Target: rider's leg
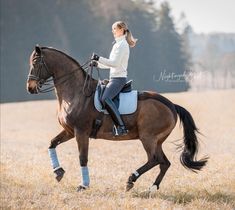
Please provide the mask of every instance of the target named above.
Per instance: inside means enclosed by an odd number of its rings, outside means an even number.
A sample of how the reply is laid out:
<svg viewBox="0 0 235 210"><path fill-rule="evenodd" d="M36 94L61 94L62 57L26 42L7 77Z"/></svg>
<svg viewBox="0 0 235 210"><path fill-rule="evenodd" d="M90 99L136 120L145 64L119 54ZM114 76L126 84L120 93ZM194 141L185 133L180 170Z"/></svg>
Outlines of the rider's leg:
<svg viewBox="0 0 235 210"><path fill-rule="evenodd" d="M114 135L124 135L128 132L127 131L124 124L119 112L116 106L112 100L121 90L126 83L126 78L112 78L106 87L103 95L101 100L103 104L111 116L113 120L117 127L117 133Z"/></svg>
<svg viewBox="0 0 235 210"><path fill-rule="evenodd" d="M105 107L111 116L116 126L116 130L115 135L120 136L118 135L123 135L127 134L128 131L127 130L124 123L118 110L116 106L113 101L109 98L106 98L105 101Z"/></svg>

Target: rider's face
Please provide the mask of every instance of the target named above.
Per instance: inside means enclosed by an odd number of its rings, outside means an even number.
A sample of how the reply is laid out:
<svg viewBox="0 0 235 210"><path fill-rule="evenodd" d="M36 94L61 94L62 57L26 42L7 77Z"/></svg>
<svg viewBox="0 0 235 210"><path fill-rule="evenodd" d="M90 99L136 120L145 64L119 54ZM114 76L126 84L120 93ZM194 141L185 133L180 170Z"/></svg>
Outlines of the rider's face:
<svg viewBox="0 0 235 210"><path fill-rule="evenodd" d="M112 27L112 31L114 38L120 37L120 36L124 35L124 29L123 28L119 28L115 23Z"/></svg>

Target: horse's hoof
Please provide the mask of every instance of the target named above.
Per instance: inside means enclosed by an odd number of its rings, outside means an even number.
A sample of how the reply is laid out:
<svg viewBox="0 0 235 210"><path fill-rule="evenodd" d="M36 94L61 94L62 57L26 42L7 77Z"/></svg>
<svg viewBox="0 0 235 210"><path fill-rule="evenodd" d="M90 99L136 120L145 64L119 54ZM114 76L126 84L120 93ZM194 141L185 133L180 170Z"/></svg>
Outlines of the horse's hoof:
<svg viewBox="0 0 235 210"><path fill-rule="evenodd" d="M156 192L159 188L157 185L153 185L149 188L149 192L152 193Z"/></svg>
<svg viewBox="0 0 235 210"><path fill-rule="evenodd" d="M159 188L157 185L152 185L149 189L148 193L149 191L149 196L152 197L156 195L156 193Z"/></svg>
<svg viewBox="0 0 235 210"><path fill-rule="evenodd" d="M127 192L134 187L134 184L132 182L128 182L126 186L126 192Z"/></svg>
<svg viewBox="0 0 235 210"><path fill-rule="evenodd" d="M88 187L81 185L79 185L77 189L77 192L81 192L87 189Z"/></svg>
<svg viewBox="0 0 235 210"><path fill-rule="evenodd" d="M63 168L61 167L57 168L54 170L54 172L56 176L56 179L59 183L60 181L63 177L65 172Z"/></svg>

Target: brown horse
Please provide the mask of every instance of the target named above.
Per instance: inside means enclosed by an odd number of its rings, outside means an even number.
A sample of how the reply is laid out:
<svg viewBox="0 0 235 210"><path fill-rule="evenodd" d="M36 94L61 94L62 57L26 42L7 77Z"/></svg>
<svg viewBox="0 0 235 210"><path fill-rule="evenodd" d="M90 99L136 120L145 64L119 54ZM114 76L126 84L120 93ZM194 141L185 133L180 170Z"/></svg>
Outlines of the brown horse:
<svg viewBox="0 0 235 210"><path fill-rule="evenodd" d="M64 130L51 140L49 152L56 179L60 181L63 176L65 171L60 167L55 150L56 146L75 137L78 145L80 164L82 172L82 182L77 191L85 189L89 186L89 174L87 165L88 161L89 138L92 130L93 122L100 114L94 107L94 91L88 96L84 94L83 87L87 77L87 74L79 63L74 59L62 52L52 48L36 46L30 57L30 70L27 82L27 90L32 94L38 93L42 85L52 76L58 101L58 119ZM159 189L159 186L166 172L170 166L170 162L165 155L162 149L162 144L173 130L176 124L178 115L184 129L183 150L180 159L183 166L194 171L200 170L207 163L207 157L196 161L196 156L198 148L198 142L196 134L198 130L190 113L182 107L173 103L156 92L145 91L143 92L138 92L138 107L135 113L128 115L123 115L123 119L128 130L128 135L120 137L114 137L112 132L113 124L111 117L108 115L103 115L103 123L97 134L97 138L105 139L115 141L139 139L142 143L148 158L146 163L130 175L127 181L126 190L130 190L134 185L134 182L143 174L158 164L160 165L160 172L153 184L152 189ZM95 91L97 84L97 80L90 78L90 89Z"/></svg>

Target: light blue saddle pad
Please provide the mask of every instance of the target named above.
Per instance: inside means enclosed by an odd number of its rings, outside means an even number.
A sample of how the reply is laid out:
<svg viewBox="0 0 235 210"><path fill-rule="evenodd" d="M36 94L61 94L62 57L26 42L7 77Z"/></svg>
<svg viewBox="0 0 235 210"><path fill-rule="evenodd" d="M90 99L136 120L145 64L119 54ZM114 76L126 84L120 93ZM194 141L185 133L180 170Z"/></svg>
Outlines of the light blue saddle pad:
<svg viewBox="0 0 235 210"><path fill-rule="evenodd" d="M120 101L119 102L119 109L120 114L124 115L125 114L131 114L135 112L137 108L137 95L138 91L137 90L133 90L133 91L125 93L120 93L119 97ZM94 100L94 104L96 109L100 112L105 112L103 113L108 114L107 110L103 110L102 107L101 103L98 98L98 90L96 90Z"/></svg>

